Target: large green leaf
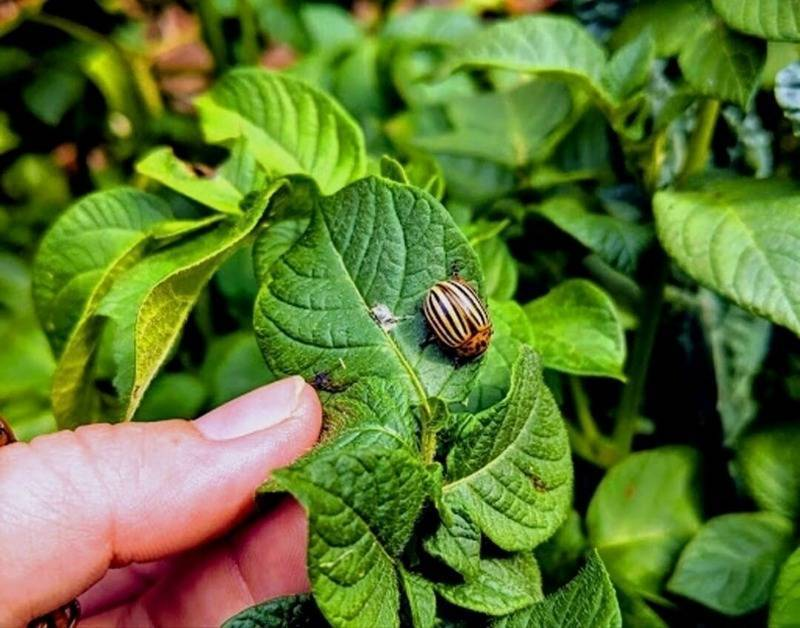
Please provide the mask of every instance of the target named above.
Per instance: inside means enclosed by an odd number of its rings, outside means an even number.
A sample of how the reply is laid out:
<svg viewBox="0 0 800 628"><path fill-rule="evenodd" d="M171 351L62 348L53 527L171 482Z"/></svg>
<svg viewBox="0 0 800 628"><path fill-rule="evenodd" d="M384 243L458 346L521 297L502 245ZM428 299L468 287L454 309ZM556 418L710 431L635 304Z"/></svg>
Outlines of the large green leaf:
<svg viewBox="0 0 800 628"><path fill-rule="evenodd" d="M696 485L697 453L687 448L668 447L634 454L611 469L602 480L590 503L587 515L587 525L590 544L597 548L615 584L627 590L655 598L659 595L662 583L671 571L681 549L700 527L700 517Z"/></svg>
<svg viewBox="0 0 800 628"><path fill-rule="evenodd" d="M187 317L204 286L218 268L245 240L259 223L273 193L284 184L279 182L253 199L241 218L224 223L216 229L162 251L142 261L118 279L99 307L97 312L111 319L114 325L114 357L117 367L114 383L121 400L119 416L126 419L134 414L145 391L177 340Z"/></svg>
<svg viewBox="0 0 800 628"><path fill-rule="evenodd" d="M484 365L467 401L467 408L472 412L483 410L493 405L505 397L510 385L512 367L517 358L521 345L532 342L530 323L522 307L515 301L489 301L494 331L493 338L486 356Z"/></svg>
<svg viewBox="0 0 800 628"><path fill-rule="evenodd" d="M690 598L726 615L737 616L751 612L766 604L780 568L792 548L793 527L790 521L772 513L739 513L720 516L708 521L684 549L668 585L670 591Z"/></svg>
<svg viewBox="0 0 800 628"><path fill-rule="evenodd" d="M164 225L169 224L170 213L165 203L157 197L133 189L119 188L90 195L69 208L56 222L43 240L35 263L33 291L39 317L59 360L53 379L52 399L53 411L61 427L72 427L96 418L100 412L99 399L91 382L95 351L101 331L101 321L94 316L99 305L118 277L142 257L147 241Z"/></svg>
<svg viewBox="0 0 800 628"><path fill-rule="evenodd" d="M795 520L800 514L800 460L797 454L800 449L800 425L794 422L780 425L771 426L748 435L741 440L737 452L737 462L746 488L760 508L781 514Z"/></svg>
<svg viewBox="0 0 800 628"><path fill-rule="evenodd" d="M542 601L528 608L519 611L494 623L492 628L581 628L585 627L600 628L620 628L622 624L620 610L614 589L601 559L596 550L591 552L586 564L572 581Z"/></svg>
<svg viewBox="0 0 800 628"><path fill-rule="evenodd" d="M541 575L533 555L522 553L509 558L481 560L479 571L475 578L459 584L441 584L437 586L438 593L445 599L452 604L478 612L494 616L502 616L532 604L542 599Z"/></svg>
<svg viewBox="0 0 800 628"><path fill-rule="evenodd" d="M545 295L525 305L524 309L531 324L531 344L541 355L545 366L557 370L580 375L596 375L624 379L623 370L626 352L624 332L616 308L608 295L589 281L576 279L564 282Z"/></svg>
<svg viewBox="0 0 800 628"><path fill-rule="evenodd" d="M482 158L512 167L524 166L532 161L544 161L569 127L569 118L572 111L572 101L568 87L553 81L533 80L507 92L492 92L451 100L444 107L452 128L440 133L430 133L423 130L413 139L413 146L434 153L444 153Z"/></svg>
<svg viewBox="0 0 800 628"><path fill-rule="evenodd" d="M259 163L272 175L305 174L313 178L324 192L331 193L365 174L366 158L363 133L342 107L327 95L297 79L252 68L243 68L230 71L211 90L196 101L205 135L210 142L217 143L244 138Z"/></svg>
<svg viewBox="0 0 800 628"><path fill-rule="evenodd" d="M115 275L141 257L143 245L156 226L171 217L168 206L158 197L129 188L118 188L89 195L68 208L57 220L42 240L34 266L33 293L38 315L57 355L61 353L75 327L108 288Z"/></svg>
<svg viewBox="0 0 800 628"><path fill-rule="evenodd" d="M769 628L796 628L798 624L798 617L800 617L800 548L797 548L790 556L783 566L774 587L770 604L769 615Z"/></svg>
<svg viewBox="0 0 800 628"><path fill-rule="evenodd" d="M404 445L403 439L379 424L371 423L345 431L335 441L289 467L273 474L275 483L293 494L308 510L309 524L308 569L316 602L331 625L353 627L398 626L400 602L396 560L410 535L428 489L428 477L417 454Z"/></svg>
<svg viewBox="0 0 800 628"><path fill-rule="evenodd" d="M606 62L605 52L594 40L589 33L574 20L563 17L536 15L495 23L473 37L453 52L451 60L452 70L464 67L494 68L524 72L569 79L585 86L605 101L611 100L602 79Z"/></svg>
<svg viewBox="0 0 800 628"><path fill-rule="evenodd" d="M635 269L639 257L652 240L653 233L650 227L629 222L617 217L591 212L587 210L583 203L574 197L557 196L534 208L540 214L603 258L607 262L623 272L630 273Z"/></svg>
<svg viewBox="0 0 800 628"><path fill-rule="evenodd" d="M766 43L731 32L724 24L717 20L710 20L696 32L694 36L683 49L679 57L679 64L686 79L697 92L710 97L732 102L747 110L760 83L761 75L766 58Z"/></svg>
<svg viewBox="0 0 800 628"><path fill-rule="evenodd" d="M800 236L800 218L796 212L800 190L794 183L774 180L733 179L699 181L688 190L659 192L653 201L659 238L668 252L686 272L698 281L730 298L744 308L800 333L800 284L796 281L800 268L800 258L797 253Z"/></svg>
<svg viewBox="0 0 800 628"><path fill-rule="evenodd" d="M464 398L480 364L478 360L454 370L452 359L435 346L421 347L427 333L420 306L431 285L449 276L454 266L469 281L480 281L479 264L468 243L440 203L416 188L373 177L353 183L335 195L319 199L307 231L282 258L273 264L257 300L254 323L260 346L271 369L278 375L299 373L308 379L323 371L346 383L371 375L401 381L419 404L434 395L453 402Z"/></svg>
<svg viewBox="0 0 800 628"><path fill-rule="evenodd" d="M171 148L167 147L160 147L153 150L135 165L139 173L149 177L195 200L221 212L237 215L241 213L239 206L244 196L233 183L219 175L206 178L200 176L187 165L176 157Z"/></svg>
<svg viewBox="0 0 800 628"><path fill-rule="evenodd" d="M443 487L443 501L452 509L463 510L494 543L505 550L520 550L531 549L550 537L566 518L571 500L573 479L570 452L566 430L552 395L543 382L540 359L529 347L523 347L514 368L509 393L503 401L475 416L470 428L462 431L447 458L448 483Z"/></svg>
<svg viewBox="0 0 800 628"><path fill-rule="evenodd" d="M726 22L731 27L742 32L771 40L800 42L800 1L796 0L712 0L714 8Z"/></svg>

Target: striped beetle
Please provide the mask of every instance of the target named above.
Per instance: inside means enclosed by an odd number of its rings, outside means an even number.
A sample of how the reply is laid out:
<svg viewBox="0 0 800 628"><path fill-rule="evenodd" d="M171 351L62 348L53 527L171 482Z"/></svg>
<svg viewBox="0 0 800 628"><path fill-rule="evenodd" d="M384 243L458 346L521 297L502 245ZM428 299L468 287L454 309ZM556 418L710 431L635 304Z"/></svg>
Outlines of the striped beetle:
<svg viewBox="0 0 800 628"><path fill-rule="evenodd" d="M473 288L457 275L448 280L437 282L428 292L423 303L423 313L432 336L442 348L454 354L457 360L469 360L479 357L487 350L493 331L486 308Z"/></svg>

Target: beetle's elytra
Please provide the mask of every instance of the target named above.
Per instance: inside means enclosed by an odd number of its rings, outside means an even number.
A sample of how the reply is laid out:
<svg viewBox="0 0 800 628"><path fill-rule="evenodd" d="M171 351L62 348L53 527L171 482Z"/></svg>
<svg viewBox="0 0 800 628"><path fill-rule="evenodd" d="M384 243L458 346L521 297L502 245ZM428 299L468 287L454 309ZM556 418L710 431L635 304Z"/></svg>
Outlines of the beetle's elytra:
<svg viewBox="0 0 800 628"><path fill-rule="evenodd" d="M460 359L473 359L479 357L487 350L493 330L486 308L473 288L466 282L458 277L436 283L429 291L423 303L423 312L433 337L444 349L453 353Z"/></svg>

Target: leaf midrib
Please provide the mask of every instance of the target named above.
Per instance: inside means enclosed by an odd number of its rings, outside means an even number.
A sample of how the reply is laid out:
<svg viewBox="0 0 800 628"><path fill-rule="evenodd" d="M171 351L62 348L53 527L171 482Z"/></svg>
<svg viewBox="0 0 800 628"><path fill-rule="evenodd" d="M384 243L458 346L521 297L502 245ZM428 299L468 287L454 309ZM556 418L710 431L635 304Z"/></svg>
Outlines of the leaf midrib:
<svg viewBox="0 0 800 628"><path fill-rule="evenodd" d="M422 384L412 366L403 353L394 338L384 329L380 325L376 325L383 335L403 368L407 373L419 397L420 404L429 418L433 414L428 403L427 394ZM358 295L365 312L369 311L369 306L364 298L348 268L341 253L334 243L333 235L325 213L319 204L316 209L325 228L328 239L346 277L353 290Z"/></svg>

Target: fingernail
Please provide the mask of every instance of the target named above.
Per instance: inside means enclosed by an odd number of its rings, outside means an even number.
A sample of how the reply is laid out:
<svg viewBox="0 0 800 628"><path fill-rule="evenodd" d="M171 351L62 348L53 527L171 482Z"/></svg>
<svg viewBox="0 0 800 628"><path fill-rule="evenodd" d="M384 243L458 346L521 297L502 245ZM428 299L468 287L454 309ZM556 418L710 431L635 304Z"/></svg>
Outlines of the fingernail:
<svg viewBox="0 0 800 628"><path fill-rule="evenodd" d="M200 432L207 438L213 440L230 440L272 427L292 417L300 404L306 384L301 377L294 376L257 389L223 405L196 420L195 424Z"/></svg>

